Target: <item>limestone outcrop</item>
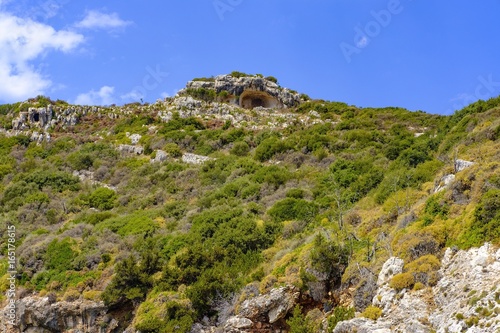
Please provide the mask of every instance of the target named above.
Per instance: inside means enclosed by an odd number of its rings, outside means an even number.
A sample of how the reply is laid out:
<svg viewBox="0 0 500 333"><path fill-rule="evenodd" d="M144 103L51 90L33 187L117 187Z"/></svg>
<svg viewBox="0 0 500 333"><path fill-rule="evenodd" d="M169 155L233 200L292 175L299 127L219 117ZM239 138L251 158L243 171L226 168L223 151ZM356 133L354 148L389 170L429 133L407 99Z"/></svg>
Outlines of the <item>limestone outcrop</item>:
<svg viewBox="0 0 500 333"><path fill-rule="evenodd" d="M117 321L107 314L107 309L102 302L96 302L85 300L80 300L73 302L57 302L53 303L48 297L39 298L35 297L26 297L16 301L16 314L17 316L14 327L6 320L9 309L6 307L0 317L0 327L2 332L9 333L27 332L32 333L41 333L64 332L106 333L113 332L119 326Z"/></svg>
<svg viewBox="0 0 500 333"><path fill-rule="evenodd" d="M233 77L232 75L219 75L212 79L203 80L189 81L185 89L179 91L179 95L186 93L191 89L206 89L215 91L216 94L222 94L227 95L229 102L245 109L252 109L256 107L273 108L285 108L292 107L300 103L300 95L285 88L283 88L274 82L258 76Z"/></svg>
<svg viewBox="0 0 500 333"><path fill-rule="evenodd" d="M379 275L377 293L373 300L373 305L377 306L383 310L381 317L375 321L365 318L358 318L338 323L333 333L359 332L367 332L387 333L391 332L426 333L434 332L441 333L454 333L463 332L476 333L483 332L500 332L500 249L495 249L488 243L479 248L474 248L467 251L447 249L441 262L441 267L439 271L440 279L435 287L414 291L404 290L396 291L387 284L395 270L402 268L402 259L391 258L387 261Z"/></svg>

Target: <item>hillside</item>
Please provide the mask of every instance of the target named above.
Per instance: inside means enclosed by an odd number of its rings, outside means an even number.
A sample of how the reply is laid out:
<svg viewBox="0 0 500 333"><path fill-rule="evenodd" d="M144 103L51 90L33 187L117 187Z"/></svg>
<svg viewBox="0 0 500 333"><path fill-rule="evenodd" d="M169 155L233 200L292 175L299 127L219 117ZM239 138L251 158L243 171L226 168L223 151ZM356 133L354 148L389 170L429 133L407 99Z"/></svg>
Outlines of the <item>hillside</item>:
<svg viewBox="0 0 500 333"><path fill-rule="evenodd" d="M395 326L395 311L407 297L416 302L426 297L430 307L422 311L415 332L496 332L500 327L499 268L500 218L500 97L475 103L447 117L397 108L361 108L339 102L317 100L278 85L276 78L234 72L230 75L193 79L177 96L149 104L101 107L72 105L41 96L24 102L0 106L0 231L2 248L0 258L0 290L7 315L10 300L17 301L15 323L22 332L62 332L77 328L82 332L264 332L373 331L380 329L412 332L412 328ZM467 258L484 257L488 278L478 274L477 286L467 286L467 276L456 277L456 270L466 271ZM20 331L6 321L0 321L8 333ZM458 300L464 304L448 311L443 307ZM445 281L462 287L451 292ZM11 279L13 254L15 258L15 280ZM385 267L386 278L380 281L379 272ZM439 318L430 314L441 311Z"/></svg>

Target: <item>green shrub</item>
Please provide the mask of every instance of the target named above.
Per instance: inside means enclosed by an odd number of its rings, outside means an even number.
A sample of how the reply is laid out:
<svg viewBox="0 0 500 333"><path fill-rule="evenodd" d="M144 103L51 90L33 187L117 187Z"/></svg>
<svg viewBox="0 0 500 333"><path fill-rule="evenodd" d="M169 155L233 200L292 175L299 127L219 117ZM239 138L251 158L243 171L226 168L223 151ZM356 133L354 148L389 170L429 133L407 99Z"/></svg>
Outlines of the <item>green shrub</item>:
<svg viewBox="0 0 500 333"><path fill-rule="evenodd" d="M230 152L231 152L231 154L238 156L245 156L249 153L250 149L249 145L246 142L242 141L237 141L239 142L235 142Z"/></svg>
<svg viewBox="0 0 500 333"><path fill-rule="evenodd" d="M296 189L291 189L287 191L286 196L288 198L303 199L304 195L304 190L299 188L294 188Z"/></svg>
<svg viewBox="0 0 500 333"><path fill-rule="evenodd" d="M115 306L128 301L135 301L143 299L145 297L147 290L150 285L149 281L149 277L142 274L141 270L134 257L130 256L128 258L118 263L115 267L115 274L111 282L107 286L101 296L102 299L107 306Z"/></svg>
<svg viewBox="0 0 500 333"><path fill-rule="evenodd" d="M215 90L203 88L189 88L187 89L186 90L186 94L192 96L193 98L201 100L207 102L211 102L215 101L217 95L216 94Z"/></svg>
<svg viewBox="0 0 500 333"><path fill-rule="evenodd" d="M89 154L87 154L79 152L75 152L75 153L70 154L67 159L67 161L70 167L74 170L87 170L91 168L93 166L94 162L94 158Z"/></svg>
<svg viewBox="0 0 500 333"><path fill-rule="evenodd" d="M302 314L302 309L300 305L296 305L293 310L292 315L287 321L286 321L290 328L290 333L312 333L313 331L312 323Z"/></svg>
<svg viewBox="0 0 500 333"><path fill-rule="evenodd" d="M292 220L296 219L303 220L312 220L318 212L317 206L313 203L306 201L302 199L291 198L287 198L277 202L274 206L269 209L268 213L275 221L281 222L287 220Z"/></svg>
<svg viewBox="0 0 500 333"><path fill-rule="evenodd" d="M46 170L37 170L23 177L24 180L29 183L34 183L38 186L40 190L46 187L51 187L55 191L61 192L67 190L76 191L80 189L79 183L80 183L78 178L68 173L60 171Z"/></svg>
<svg viewBox="0 0 500 333"><path fill-rule="evenodd" d="M460 238L460 243L466 247L478 246L488 241L496 244L500 244L500 189L490 189L482 196L474 212L474 217L469 228L465 229Z"/></svg>
<svg viewBox="0 0 500 333"><path fill-rule="evenodd" d="M406 273L401 273L397 274L393 277L389 283L389 286L394 289L399 290L397 291L404 289L410 289L414 285L415 281L413 274L408 272L404 272Z"/></svg>
<svg viewBox="0 0 500 333"><path fill-rule="evenodd" d="M332 241L326 240L324 236L319 233L315 238L310 254L310 259L312 267L320 272L328 274L329 280L335 284L339 282L344 271L348 263L348 252L346 248L336 244Z"/></svg>
<svg viewBox="0 0 500 333"><path fill-rule="evenodd" d="M361 314L361 316L375 321L382 316L382 309L379 308L375 306L368 306Z"/></svg>
<svg viewBox="0 0 500 333"><path fill-rule="evenodd" d="M243 72L235 71L233 71L229 74L233 77L236 78L247 77L252 76Z"/></svg>
<svg viewBox="0 0 500 333"><path fill-rule="evenodd" d="M165 333L174 332L185 333L190 331L194 321L194 312L189 301L176 298L165 293L161 293L156 299L149 299L139 305L134 325L136 329L146 333L151 332L156 332Z"/></svg>
<svg viewBox="0 0 500 333"><path fill-rule="evenodd" d="M273 76L268 76L264 78L267 80L273 82L277 84L278 84L278 79Z"/></svg>
<svg viewBox="0 0 500 333"><path fill-rule="evenodd" d="M355 317L355 309L351 307L336 306L332 314L328 318L328 331L332 333L333 330L339 322L349 320Z"/></svg>
<svg viewBox="0 0 500 333"><path fill-rule="evenodd" d="M273 136L273 137L268 138L263 141L259 144L255 150L254 157L257 160L262 162L270 159L276 154L285 152L292 148L291 146L284 141L277 138Z"/></svg>
<svg viewBox="0 0 500 333"><path fill-rule="evenodd" d="M176 158L178 158L182 156L182 152L176 143L167 143L164 148L166 153L168 153L171 157Z"/></svg>
<svg viewBox="0 0 500 333"><path fill-rule="evenodd" d="M117 197L116 193L112 190L104 187L100 187L91 193L88 200L90 207L96 208L102 210L110 210L115 206Z"/></svg>
<svg viewBox="0 0 500 333"><path fill-rule="evenodd" d="M56 239L49 243L46 251L44 257L45 265L48 269L52 269L61 272L65 272L74 269L73 261L77 257L77 253L73 249L75 243L71 238L66 238L60 241Z"/></svg>
<svg viewBox="0 0 500 333"><path fill-rule="evenodd" d="M158 228L158 224L149 217L147 213L140 211L127 215L110 218L107 219L97 225L97 230L107 229L118 234L122 236L133 235L147 234L151 234Z"/></svg>

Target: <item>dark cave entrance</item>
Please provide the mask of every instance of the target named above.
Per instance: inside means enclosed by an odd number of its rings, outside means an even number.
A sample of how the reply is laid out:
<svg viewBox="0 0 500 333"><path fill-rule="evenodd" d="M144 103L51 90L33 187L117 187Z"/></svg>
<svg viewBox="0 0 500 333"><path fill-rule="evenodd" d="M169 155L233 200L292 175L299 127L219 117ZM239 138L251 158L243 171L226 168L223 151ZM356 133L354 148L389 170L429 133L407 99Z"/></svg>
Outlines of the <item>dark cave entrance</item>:
<svg viewBox="0 0 500 333"><path fill-rule="evenodd" d="M265 92L259 91L245 91L240 97L239 105L243 108L248 109L252 109L257 107L270 108L276 108L280 106L280 104L278 100Z"/></svg>

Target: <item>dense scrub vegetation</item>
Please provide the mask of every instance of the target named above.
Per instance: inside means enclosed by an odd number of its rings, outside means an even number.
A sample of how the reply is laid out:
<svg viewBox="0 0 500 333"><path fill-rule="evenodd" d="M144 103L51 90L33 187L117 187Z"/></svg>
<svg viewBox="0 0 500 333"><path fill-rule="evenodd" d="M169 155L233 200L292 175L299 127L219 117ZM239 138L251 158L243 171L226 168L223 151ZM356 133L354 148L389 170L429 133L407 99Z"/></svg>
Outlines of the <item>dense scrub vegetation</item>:
<svg viewBox="0 0 500 333"><path fill-rule="evenodd" d="M404 272L390 282L396 289L434 285L442 247L454 245L465 248L488 241L500 244L500 122L500 98L478 102L449 117L432 115L395 108L359 108L342 103L317 100L305 102L292 111L299 115L314 111L320 115L322 122L309 127L294 122L281 131L239 129L229 123L214 127L197 117L182 118L176 115L166 124L157 118L156 110L139 112L115 122L111 128L95 128L95 135L106 136L105 140L89 140L85 120L73 130L52 129L52 142L38 145L22 135L11 137L0 134L0 230L7 230L8 223L16 225L21 288L44 295L50 293L62 299L71 299L80 294L89 299L101 299L112 308L128 305L138 306L134 326L143 332L171 332L174 326L186 333L193 323L205 316L213 320L244 286L255 285L261 293L283 283L292 284L318 303L325 302L335 309L330 325L353 316L353 309L339 308L328 292L343 285L357 287L354 304L363 304L360 298L370 296L370 277L392 253L401 256L408 262ZM456 180L446 191L433 193L443 175L455 173L453 164L456 157L477 162L471 168L456 173ZM126 132L141 134L145 155L119 154L115 145L127 142ZM312 319L305 317L298 306L288 320L293 332L308 332ZM186 152L207 155L214 158L200 165L184 164L179 157ZM166 151L170 157L164 163L149 163L158 148ZM206 91L190 92L206 102L218 97ZM0 118L16 113L12 106L1 106ZM77 173L92 172L93 182L81 180ZM326 279L327 291L316 289L319 277ZM380 316L378 309L368 308L366 317ZM1 264L0 275L6 274L6 264ZM1 290L7 290L6 280L2 279ZM45 100L39 97L35 103L44 104Z"/></svg>

